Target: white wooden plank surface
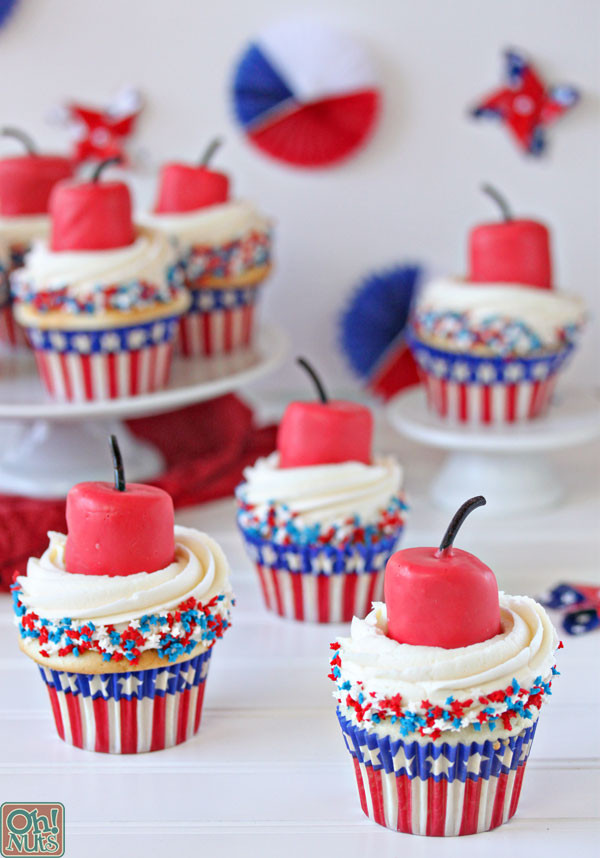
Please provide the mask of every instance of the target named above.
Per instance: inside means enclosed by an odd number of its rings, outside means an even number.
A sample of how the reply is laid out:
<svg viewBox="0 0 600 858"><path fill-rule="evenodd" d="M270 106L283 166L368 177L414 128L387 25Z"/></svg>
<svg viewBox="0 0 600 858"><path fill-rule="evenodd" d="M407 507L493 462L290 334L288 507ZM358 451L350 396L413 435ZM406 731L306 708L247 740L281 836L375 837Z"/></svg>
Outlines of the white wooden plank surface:
<svg viewBox="0 0 600 858"><path fill-rule="evenodd" d="M178 521L208 530L221 542L232 562L237 600L233 628L217 646L208 680L202 728L192 741L173 749L148 755L115 757L85 752L66 746L55 735L44 688L33 665L18 652L8 597L0 596L0 799L5 800L58 800L66 804L67 856L163 856L192 848L202 854L269 856L396 856L408 851L411 856L502 855L517 848L529 856L595 855L600 828L599 634L568 640L559 655L560 677L554 682L554 693L543 712L528 768L517 818L502 828L480 836L443 841L388 832L367 820L360 810L350 762L336 722L328 673L328 644L345 626L318 627L286 622L263 611L257 583L233 526L233 503L225 501L178 514ZM591 445L555 458L571 493L562 509L521 518L517 521L486 519L481 510L464 533L464 544L495 568L501 588L534 595L560 579L599 581L600 554L599 447ZM435 543L446 524L446 515L429 507L423 490L440 457L387 435L387 448L395 445L406 462L412 513L404 544Z"/></svg>

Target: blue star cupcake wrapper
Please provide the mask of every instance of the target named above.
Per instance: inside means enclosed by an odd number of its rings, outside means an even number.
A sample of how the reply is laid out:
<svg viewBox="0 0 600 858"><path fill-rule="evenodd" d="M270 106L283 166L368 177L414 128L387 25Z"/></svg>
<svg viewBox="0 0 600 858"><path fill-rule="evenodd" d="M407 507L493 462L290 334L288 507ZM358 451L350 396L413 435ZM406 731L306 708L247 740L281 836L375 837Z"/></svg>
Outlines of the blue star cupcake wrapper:
<svg viewBox="0 0 600 858"><path fill-rule="evenodd" d="M432 836L450 836L471 834L495 828L510 819L516 812L526 765L538 721L510 737L468 743L418 740L393 739L358 726L342 714L339 708L337 712L345 743L353 762L361 806L364 813L380 825L402 832Z"/></svg>
<svg viewBox="0 0 600 858"><path fill-rule="evenodd" d="M429 409L444 419L459 423L498 424L514 423L535 418L544 414L550 405L558 374L573 351L573 346L569 345L554 354L520 357L485 356L447 351L433 346L410 334L408 342L419 368L425 388Z"/></svg>
<svg viewBox="0 0 600 858"><path fill-rule="evenodd" d="M223 354L250 347L252 343L255 314L260 288L258 284L253 286L240 288L223 288L203 287L191 290L192 301L189 310L180 318L177 343L179 352L187 357L202 355L207 357Z"/></svg>
<svg viewBox="0 0 600 858"><path fill-rule="evenodd" d="M65 742L86 750L116 754L137 753L159 750L176 745L192 737L199 729L206 681L212 650L210 649L188 660L164 667L102 674L84 674L54 670L38 664L39 670L48 692L58 734Z"/></svg>
<svg viewBox="0 0 600 858"><path fill-rule="evenodd" d="M256 567L266 608L284 617L301 621L325 623L334 622L350 622L353 616L365 617L374 602L383 599L383 582L386 563L394 551L403 530L403 523L396 527L392 533L366 543L356 540L340 546L316 541L308 544L299 544L292 541L282 544L263 537L253 529L244 527L238 522L248 555Z"/></svg>

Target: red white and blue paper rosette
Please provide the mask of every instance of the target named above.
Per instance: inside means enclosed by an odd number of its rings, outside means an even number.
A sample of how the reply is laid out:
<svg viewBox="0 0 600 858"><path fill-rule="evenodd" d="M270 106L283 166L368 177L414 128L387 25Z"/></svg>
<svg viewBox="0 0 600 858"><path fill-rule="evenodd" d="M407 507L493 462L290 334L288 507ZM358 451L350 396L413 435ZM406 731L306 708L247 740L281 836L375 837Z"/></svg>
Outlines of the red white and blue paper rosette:
<svg viewBox="0 0 600 858"><path fill-rule="evenodd" d="M251 531L240 527L247 552L256 567L266 608L288 619L319 623L350 622L353 616L364 618L371 608L372 601L382 601L385 565L395 549L403 528L400 524L394 533L371 544L352 542L343 547L325 544L282 545L260 537Z"/></svg>
<svg viewBox="0 0 600 858"><path fill-rule="evenodd" d="M409 344L421 372L426 391L429 408L439 416L452 422L489 425L510 424L539 417L546 412L551 402L559 372L572 351L572 345L552 354L521 357L487 357L438 349L414 337L409 337Z"/></svg>
<svg viewBox="0 0 600 858"><path fill-rule="evenodd" d="M258 285L244 288L216 288L204 287L191 290L192 302L186 314L179 321L178 349L186 357L200 355L208 357L223 354L227 354L239 349L247 348L251 345L254 326L254 316L259 293Z"/></svg>
<svg viewBox="0 0 600 858"><path fill-rule="evenodd" d="M312 19L280 21L261 32L245 51L234 73L233 94L235 115L250 142L268 155L292 165L311 168L327 166L348 157L363 144L373 129L379 112L380 96L373 67L363 47L349 36Z"/></svg>
<svg viewBox="0 0 600 858"><path fill-rule="evenodd" d="M174 339L177 328L178 316L162 318L130 326L93 330L60 330L29 328L27 334L33 348L39 373L45 387L54 399L70 401L105 400L148 393L164 388L169 376Z"/></svg>
<svg viewBox="0 0 600 858"><path fill-rule="evenodd" d="M160 668L101 674L85 674L54 670L38 664L48 692L58 734L67 743L86 750L117 754L139 753L164 749L181 743L192 737L199 730L206 681L212 648L191 659Z"/></svg>
<svg viewBox="0 0 600 858"><path fill-rule="evenodd" d="M346 745L353 761L361 806L364 813L378 824L405 833L433 836L467 835L492 829L509 820L516 812L527 761L538 721L510 738L467 743L431 742L377 736L375 732L361 728L343 716L338 708L338 717Z"/></svg>

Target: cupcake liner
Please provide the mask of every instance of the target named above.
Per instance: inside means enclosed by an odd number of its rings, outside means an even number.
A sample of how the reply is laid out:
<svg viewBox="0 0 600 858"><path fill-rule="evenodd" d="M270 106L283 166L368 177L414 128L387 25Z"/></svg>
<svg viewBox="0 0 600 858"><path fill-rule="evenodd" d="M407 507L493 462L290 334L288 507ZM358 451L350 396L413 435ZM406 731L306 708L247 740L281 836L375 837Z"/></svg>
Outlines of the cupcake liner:
<svg viewBox="0 0 600 858"><path fill-rule="evenodd" d="M13 317L12 303L9 301L0 308L0 342L13 348L18 347L27 347L28 343L24 332Z"/></svg>
<svg viewBox="0 0 600 858"><path fill-rule="evenodd" d="M169 317L128 327L94 330L45 330L30 327L27 332L33 347L39 374L46 389L56 399L71 401L103 400L148 393L164 388L168 380L177 321L178 317Z"/></svg>
<svg viewBox="0 0 600 858"><path fill-rule="evenodd" d="M84 674L53 670L38 664L42 678L46 684L58 734L67 743L86 750L117 754L139 753L164 749L179 744L192 737L199 729L206 681L212 648L191 659L165 667L120 673Z"/></svg>
<svg viewBox="0 0 600 858"><path fill-rule="evenodd" d="M432 836L466 835L493 829L510 819L516 812L526 764L538 721L510 738L480 742L449 744L439 740L431 742L382 737L356 725L344 717L338 708L337 713L346 745L352 756L362 810L371 819L381 825L400 832Z"/></svg>
<svg viewBox="0 0 600 858"><path fill-rule="evenodd" d="M279 545L240 528L248 554L255 563L266 608L283 617L300 621L324 623L350 622L354 615L363 618L370 610L372 602L382 600L385 565L395 548L403 528L399 527L392 536L382 538L374 545L351 543L343 548L327 545Z"/></svg>
<svg viewBox="0 0 600 858"><path fill-rule="evenodd" d="M192 303L185 315L180 318L178 332L178 350L185 356L209 356L229 353L237 349L250 347L252 341L255 307L258 295L258 286L246 288L216 288L204 287L191 290Z"/></svg>
<svg viewBox="0 0 600 858"><path fill-rule="evenodd" d="M439 416L452 422L479 424L509 424L535 418L544 414L550 405L559 372L574 347L568 345L555 354L538 357L487 357L444 351L413 338L409 343L420 370L427 396L428 407Z"/></svg>

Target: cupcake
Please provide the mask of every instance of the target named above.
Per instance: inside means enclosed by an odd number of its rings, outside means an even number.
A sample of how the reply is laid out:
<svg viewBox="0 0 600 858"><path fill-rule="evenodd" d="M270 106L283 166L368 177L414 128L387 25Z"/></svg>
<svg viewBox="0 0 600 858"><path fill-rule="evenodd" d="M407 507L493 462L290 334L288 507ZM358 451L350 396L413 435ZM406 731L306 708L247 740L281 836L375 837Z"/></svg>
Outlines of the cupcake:
<svg viewBox="0 0 600 858"><path fill-rule="evenodd" d="M347 748L352 758L362 811L375 822L400 832L433 836L465 835L493 829L510 819L516 812L524 775L541 708L551 690L558 638L543 608L532 599L499 593L493 572L472 554L451 547L457 529L470 510L486 501L475 497L459 510L439 548L414 548L395 553L386 567L385 604L376 603L366 619L354 618L349 635L332 644L331 678L336 687L337 714Z"/></svg>
<svg viewBox="0 0 600 858"><path fill-rule="evenodd" d="M349 622L353 615L364 616L373 600L382 598L384 566L395 548L404 525L405 505L401 491L402 468L393 456L371 455L373 418L365 406L338 400L328 400L317 378L321 402L293 402L288 406L278 431L277 451L244 471L244 482L237 488L238 524L247 552L256 566L266 608L284 617L308 622Z"/></svg>
<svg viewBox="0 0 600 858"><path fill-rule="evenodd" d="M40 376L48 392L55 398L72 401L113 399L161 390L168 381L173 344L178 320L189 304L189 296L183 287L167 280L166 274L173 253L164 235L146 228L135 229L131 217L131 201L128 187L120 182L100 182L99 178L104 162L89 183L60 183L53 191L50 202L52 228L50 242L38 241L27 255L23 267L12 274L11 280L16 320L23 326L34 349Z"/></svg>
<svg viewBox="0 0 600 858"><path fill-rule="evenodd" d="M255 310L261 285L271 270L271 223L248 201L230 199L229 179L225 174L208 168L208 161L219 144L215 140L198 166L179 163L165 164L161 171L157 200L153 213L145 218L144 222L169 237L176 248L179 268L174 275L182 276L191 296L191 305L179 325L179 349L184 356L209 356L231 352L252 345Z"/></svg>
<svg viewBox="0 0 600 858"><path fill-rule="evenodd" d="M504 222L480 225L470 232L470 274L468 279L437 278L426 284L416 302L408 341L424 381L429 408L442 418L461 423L484 424L504 424L537 418L548 410L559 373L572 353L585 318L584 306L580 299L552 289L549 237L548 229L540 222L514 219L508 213Z"/></svg>
<svg viewBox="0 0 600 858"><path fill-rule="evenodd" d="M5 278L11 271L23 264L24 257L34 240L47 237L49 230L48 203L51 190L57 182L70 177L73 171L72 161L63 156L39 154L32 140L24 132L14 128L3 128L0 133L18 140L26 147L26 154L0 159L0 244L2 285L0 289L0 341L10 346L26 345L26 341L22 331L13 321L9 291L6 287Z"/></svg>
<svg viewBox="0 0 600 858"><path fill-rule="evenodd" d="M21 650L36 662L48 692L58 734L65 742L87 750L111 753L137 753L170 747L191 738L199 729L206 678L214 645L229 627L232 602L228 563L219 545L206 533L173 524L173 507L170 495L155 487L126 483L119 464L115 486L108 483L82 483L72 488L67 498L68 535L49 533L50 545L41 558L30 558L26 575L17 577L12 589Z"/></svg>

